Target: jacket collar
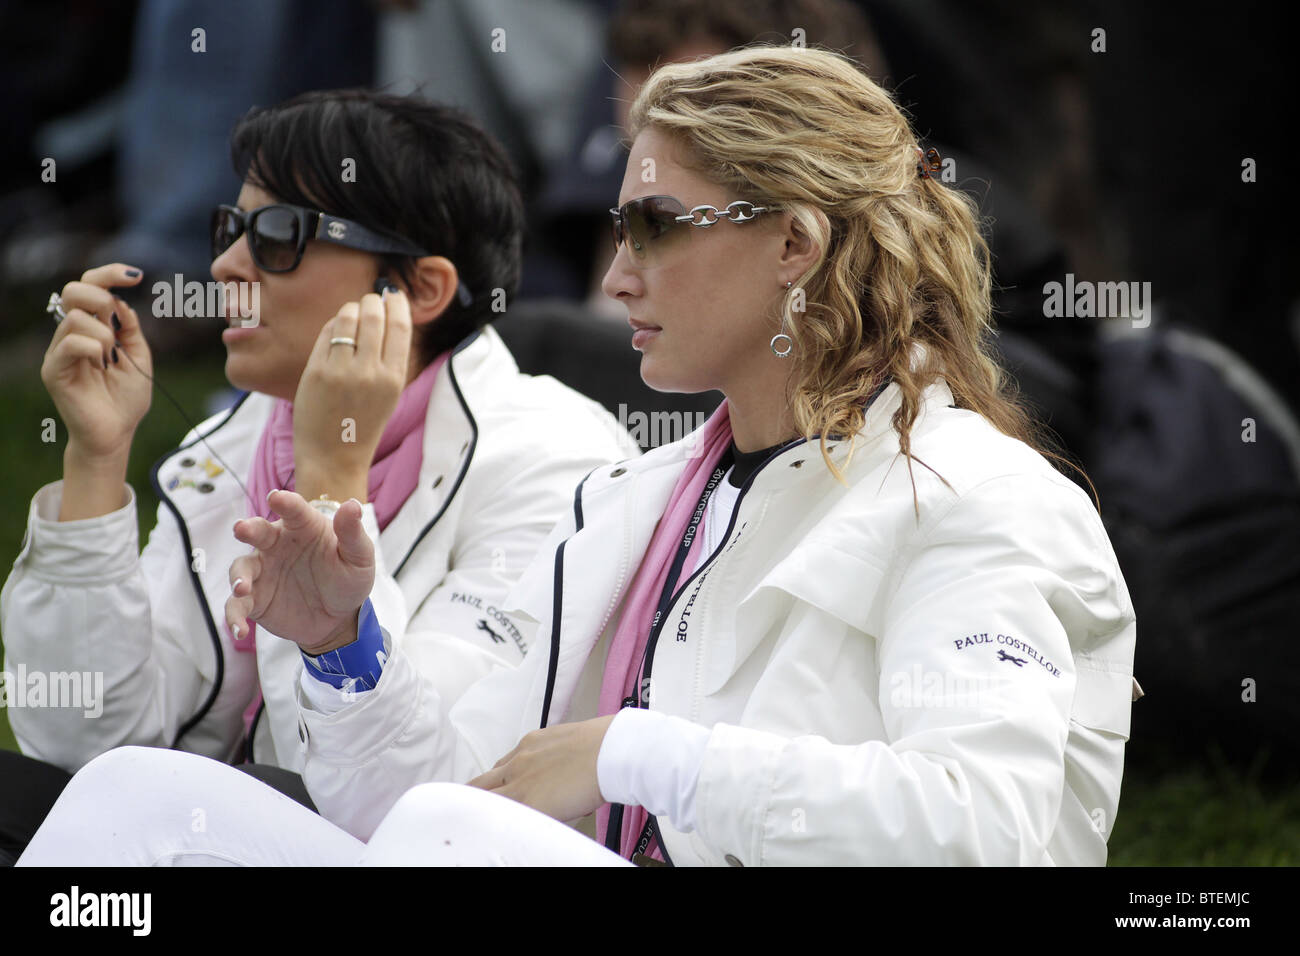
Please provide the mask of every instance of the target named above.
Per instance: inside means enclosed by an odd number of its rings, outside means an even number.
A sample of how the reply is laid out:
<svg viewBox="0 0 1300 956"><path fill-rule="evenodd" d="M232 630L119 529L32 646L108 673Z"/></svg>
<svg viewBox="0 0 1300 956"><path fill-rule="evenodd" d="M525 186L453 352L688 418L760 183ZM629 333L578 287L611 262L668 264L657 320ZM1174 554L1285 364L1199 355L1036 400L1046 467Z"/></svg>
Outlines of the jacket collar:
<svg viewBox="0 0 1300 956"><path fill-rule="evenodd" d="M479 425L473 409L482 410L493 392L519 373L516 363L494 329L488 325L457 346L433 388L425 420L421 469L417 486L387 528L380 541L386 566L402 585L404 570L420 545L450 507L469 470L478 445ZM419 587L412 584L402 586L409 599Z"/></svg>
<svg viewBox="0 0 1300 956"><path fill-rule="evenodd" d="M589 501L633 475L638 479L640 506L652 510L656 502L660 506L654 515L661 514L675 483L696 448L691 435L682 440L653 449L642 456L594 471L581 488L582 500ZM883 451L896 450L895 443L886 440L893 433L892 420L902 401L901 389L892 381L881 392L867 410L863 426L853 443L842 440L828 440L829 457L840 469L846 464L852 443L854 463ZM762 464L753 476L752 483L766 490L779 490L813 479L826 471L821 459L820 442L799 439L787 445ZM945 381L938 379L923 391L917 426L932 409L950 406L954 397Z"/></svg>

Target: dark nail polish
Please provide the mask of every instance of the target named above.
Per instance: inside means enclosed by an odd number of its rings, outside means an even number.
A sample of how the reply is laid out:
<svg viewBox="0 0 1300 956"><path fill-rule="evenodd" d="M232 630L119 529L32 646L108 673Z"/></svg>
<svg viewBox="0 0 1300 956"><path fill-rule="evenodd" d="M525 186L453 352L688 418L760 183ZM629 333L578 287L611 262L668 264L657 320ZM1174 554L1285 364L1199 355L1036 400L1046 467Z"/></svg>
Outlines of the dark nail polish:
<svg viewBox="0 0 1300 956"><path fill-rule="evenodd" d="M116 331L121 331L122 327L120 321L117 316L116 312L113 312L111 318L111 323L113 327Z"/></svg>
<svg viewBox="0 0 1300 956"><path fill-rule="evenodd" d="M112 350L112 360L114 364L117 364L119 360L118 357L118 351L115 346Z"/></svg>
<svg viewBox="0 0 1300 956"><path fill-rule="evenodd" d="M132 278L138 277L141 273L139 269L128 269L125 273L127 277Z"/></svg>

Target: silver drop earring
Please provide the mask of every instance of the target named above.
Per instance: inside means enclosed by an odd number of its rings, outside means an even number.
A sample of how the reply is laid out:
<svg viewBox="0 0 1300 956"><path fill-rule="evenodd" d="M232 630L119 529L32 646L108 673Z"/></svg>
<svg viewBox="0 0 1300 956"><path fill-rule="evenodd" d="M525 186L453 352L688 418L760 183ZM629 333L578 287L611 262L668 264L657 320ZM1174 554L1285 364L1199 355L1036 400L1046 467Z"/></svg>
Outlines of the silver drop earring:
<svg viewBox="0 0 1300 956"><path fill-rule="evenodd" d="M783 331L772 337L770 344L771 351L778 357L785 358L789 356L793 348L793 339ZM783 350L778 348L778 340L784 340L785 346ZM793 285L793 281L787 281L785 286L788 291ZM783 311L782 320L782 331L785 327L785 317Z"/></svg>

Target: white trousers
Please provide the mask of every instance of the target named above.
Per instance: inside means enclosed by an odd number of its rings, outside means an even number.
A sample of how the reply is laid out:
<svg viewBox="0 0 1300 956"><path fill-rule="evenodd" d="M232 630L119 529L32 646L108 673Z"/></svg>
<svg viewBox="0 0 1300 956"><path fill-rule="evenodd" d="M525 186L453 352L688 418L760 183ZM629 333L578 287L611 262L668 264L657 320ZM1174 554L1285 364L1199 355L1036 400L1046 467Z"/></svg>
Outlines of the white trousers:
<svg viewBox="0 0 1300 956"><path fill-rule="evenodd" d="M550 865L603 866L632 865L581 833L537 811L496 794L459 784L427 783L407 791L384 818L366 844L286 796L226 764L185 752L126 746L100 755L75 775L17 863L21 866L360 866Z"/></svg>

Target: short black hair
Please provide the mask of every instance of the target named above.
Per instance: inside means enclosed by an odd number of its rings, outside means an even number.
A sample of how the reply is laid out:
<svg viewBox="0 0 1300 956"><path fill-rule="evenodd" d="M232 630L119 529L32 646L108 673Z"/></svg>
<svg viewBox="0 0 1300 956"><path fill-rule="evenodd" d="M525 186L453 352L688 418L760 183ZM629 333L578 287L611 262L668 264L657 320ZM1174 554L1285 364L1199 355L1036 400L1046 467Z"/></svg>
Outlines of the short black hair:
<svg viewBox="0 0 1300 956"><path fill-rule="evenodd" d="M455 298L414 344L424 365L492 320L497 288L512 300L520 280L524 209L514 172L503 148L464 112L417 96L403 96L364 89L307 92L273 107L254 108L236 124L231 137L231 159L239 176L287 203L312 207L409 240L434 255L444 256L456 265L461 284L474 296L468 307ZM414 276L414 258L400 255L380 255L383 264L409 284ZM344 181L345 160L353 160L354 181Z"/></svg>

